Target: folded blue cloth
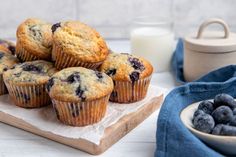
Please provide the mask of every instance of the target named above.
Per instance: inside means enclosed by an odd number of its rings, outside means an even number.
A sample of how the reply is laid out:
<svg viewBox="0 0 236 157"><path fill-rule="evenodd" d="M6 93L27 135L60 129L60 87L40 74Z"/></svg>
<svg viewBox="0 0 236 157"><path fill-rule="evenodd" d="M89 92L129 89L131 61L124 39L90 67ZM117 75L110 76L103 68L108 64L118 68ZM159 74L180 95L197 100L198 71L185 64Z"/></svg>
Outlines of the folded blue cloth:
<svg viewBox="0 0 236 157"><path fill-rule="evenodd" d="M157 126L156 138L157 142L157 146L155 154L155 157L192 157L218 157L223 155L209 147L201 141L195 136L185 127L181 121L179 116L182 110L190 104L203 100L208 99L212 99L216 95L220 93L227 93L235 97L236 95L236 65L231 65L214 71L193 82L187 83L184 85L176 88L169 93L165 99L160 111ZM179 82L185 83L183 75L183 45L182 40L179 40L176 50L173 57L172 63L174 72L176 77Z"/></svg>
<svg viewBox="0 0 236 157"><path fill-rule="evenodd" d="M172 60L171 64L172 68L173 71L177 82L184 83L185 83L185 81L183 73L183 52L184 50L183 43L182 39L179 39L177 44L176 49L174 52L173 57L172 55Z"/></svg>

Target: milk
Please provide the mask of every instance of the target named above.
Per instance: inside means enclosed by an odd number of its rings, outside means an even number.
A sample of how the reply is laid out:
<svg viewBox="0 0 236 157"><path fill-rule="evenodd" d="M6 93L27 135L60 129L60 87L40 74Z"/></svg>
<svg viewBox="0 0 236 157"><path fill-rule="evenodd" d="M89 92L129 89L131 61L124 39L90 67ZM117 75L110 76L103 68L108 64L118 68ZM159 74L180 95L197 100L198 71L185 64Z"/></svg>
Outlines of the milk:
<svg viewBox="0 0 236 157"><path fill-rule="evenodd" d="M154 68L155 73L156 72L161 72L170 70L170 66L171 58L173 53L174 37L174 33L170 30L163 28L145 27L141 27L143 28L137 28L132 30L131 33L131 46L132 54L139 56L141 56L150 61Z"/></svg>

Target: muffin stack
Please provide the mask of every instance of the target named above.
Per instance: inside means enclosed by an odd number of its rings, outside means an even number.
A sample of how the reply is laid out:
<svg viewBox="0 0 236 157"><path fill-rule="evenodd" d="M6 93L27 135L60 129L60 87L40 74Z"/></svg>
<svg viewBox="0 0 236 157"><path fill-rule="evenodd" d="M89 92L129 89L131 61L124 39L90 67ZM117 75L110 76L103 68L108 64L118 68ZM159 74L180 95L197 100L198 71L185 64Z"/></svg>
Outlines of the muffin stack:
<svg viewBox="0 0 236 157"><path fill-rule="evenodd" d="M105 115L107 106L109 99L114 102L123 103L129 103L141 100L146 96L153 69L150 63L144 59L139 57L124 53L117 54L110 52L103 38L92 28L78 21L70 21L57 23L53 25L38 19L27 19L17 28L17 43L15 49L14 44L4 41L0 42L0 94L6 94L8 89L9 94L16 105L25 108L34 108L48 105L52 102L57 118L64 124L75 126L83 126L95 123L101 120Z"/></svg>

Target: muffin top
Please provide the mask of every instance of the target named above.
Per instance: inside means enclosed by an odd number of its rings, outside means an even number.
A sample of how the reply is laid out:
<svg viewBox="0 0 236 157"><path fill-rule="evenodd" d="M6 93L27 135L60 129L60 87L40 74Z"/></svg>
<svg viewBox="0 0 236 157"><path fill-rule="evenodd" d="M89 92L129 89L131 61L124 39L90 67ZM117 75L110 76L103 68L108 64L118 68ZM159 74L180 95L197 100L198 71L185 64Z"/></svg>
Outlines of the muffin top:
<svg viewBox="0 0 236 157"><path fill-rule="evenodd" d="M64 53L68 53L68 54L85 62L91 62L89 63L99 62L105 60L105 59L108 54L108 48L104 40L99 34L97 31L90 27L78 21L67 21L69 22L65 22L57 23L52 26L53 38L54 44L60 48Z"/></svg>
<svg viewBox="0 0 236 157"><path fill-rule="evenodd" d="M49 60L51 59L52 41L52 35L51 28L51 24L48 23L38 19L28 19L21 24L20 25L17 30L17 45L18 43L25 49L29 52L36 56L40 59L44 59ZM16 49L18 49L18 44L17 47Z"/></svg>
<svg viewBox="0 0 236 157"><path fill-rule="evenodd" d="M40 60L36 60L38 61L26 62L25 62L21 64L17 64L3 73L4 81L6 81L14 83L20 85L20 84L24 85L31 84L42 84L46 83L49 79L56 71L52 63L46 61Z"/></svg>
<svg viewBox="0 0 236 157"><path fill-rule="evenodd" d="M8 53L4 52L3 53L0 49L0 74L4 73L2 72L10 68L14 65L18 63L19 63L18 59L12 55Z"/></svg>
<svg viewBox="0 0 236 157"><path fill-rule="evenodd" d="M153 67L152 66L148 61L143 58L132 55L125 53L110 53L107 58L103 63L100 68L101 71L104 72L111 77L112 77L113 80L122 81L130 81L133 83L138 80L149 76L151 75L153 71Z"/></svg>
<svg viewBox="0 0 236 157"><path fill-rule="evenodd" d="M113 89L113 83L111 78L104 73L96 71L95 71L81 67L70 67L72 68L67 68L60 71L54 74L48 82L47 86L47 90L51 98L61 101L75 102L93 100L103 97L111 93Z"/></svg>
<svg viewBox="0 0 236 157"><path fill-rule="evenodd" d="M6 40L0 39L0 52L2 50L3 51L14 55L15 53L15 44L12 42Z"/></svg>

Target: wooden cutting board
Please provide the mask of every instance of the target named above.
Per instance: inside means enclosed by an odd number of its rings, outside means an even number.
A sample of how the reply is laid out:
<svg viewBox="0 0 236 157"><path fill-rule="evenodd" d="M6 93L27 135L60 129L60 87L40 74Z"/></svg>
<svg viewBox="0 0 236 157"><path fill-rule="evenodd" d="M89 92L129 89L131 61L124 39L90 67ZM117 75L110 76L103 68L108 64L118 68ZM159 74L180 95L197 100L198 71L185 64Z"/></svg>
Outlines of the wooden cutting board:
<svg viewBox="0 0 236 157"><path fill-rule="evenodd" d="M91 142L84 139L75 139L61 136L54 134L50 132L44 131L37 128L28 123L23 120L10 115L3 112L0 112L0 121L2 122L13 126L41 136L55 141L72 147L86 152L90 154L97 155L101 154L133 129L143 121L157 109L159 108L163 100L163 95L155 97L145 105L135 112L124 116L118 121L116 123L105 129L105 132L103 137L101 140L99 145L97 145Z"/></svg>

